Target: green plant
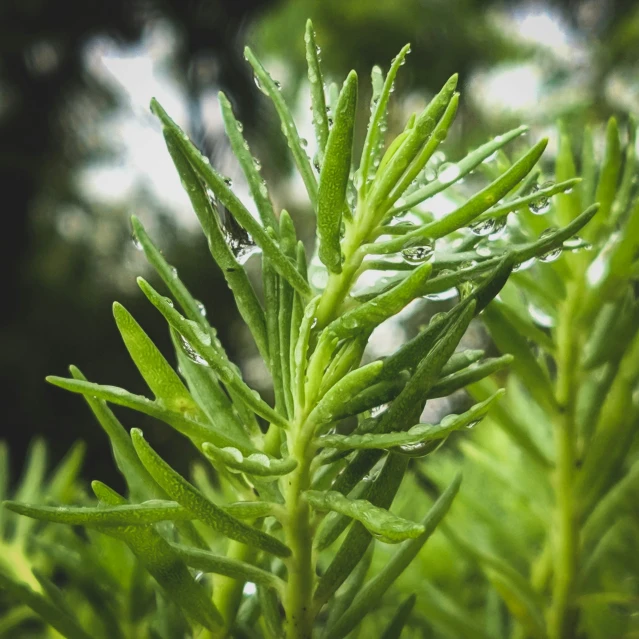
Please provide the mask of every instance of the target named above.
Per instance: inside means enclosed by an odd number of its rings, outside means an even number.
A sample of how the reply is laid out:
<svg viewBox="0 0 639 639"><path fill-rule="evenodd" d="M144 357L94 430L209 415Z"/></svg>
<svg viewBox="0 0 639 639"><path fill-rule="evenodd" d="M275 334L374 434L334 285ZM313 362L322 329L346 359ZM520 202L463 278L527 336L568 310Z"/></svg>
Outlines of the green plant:
<svg viewBox="0 0 639 639"><path fill-rule="evenodd" d="M207 238L213 258L222 271L273 380L275 408L247 386L202 311L137 219L133 219L135 238L179 307L140 277L139 287L168 323L175 346L179 376L125 308L115 303L114 316L128 351L153 394L152 400L115 387L91 383L73 366L71 379L50 377L50 383L83 395L108 437L128 490L126 498L98 481L92 483L98 506L74 508L7 502L9 510L44 521L84 526L92 537L81 549L96 565L113 572L114 538L129 547L122 572L104 579L115 591L108 626L76 620L64 598L30 591L24 602L47 600L45 620L66 636L183 636L192 627L204 626L206 636L311 637L316 630L331 638L345 637L361 622L415 557L447 512L459 488L461 477L453 477L418 523L389 512L412 458L431 454L454 432L479 422L502 393L499 389L459 415L447 415L437 424L418 423L427 400L447 395L508 365L510 356L482 361L481 351L455 351L471 320L500 292L513 268L557 251L595 215L596 205L567 220L565 226L533 239L523 233L486 253L476 246L481 237L498 230L507 213L575 187L575 178L528 193L536 180L534 169L547 143L543 139L511 165L503 165L502 147L526 131L524 126L493 139L429 180L433 158L453 122L459 98L454 75L424 110L410 118L404 131L385 148L386 114L396 75L410 48L403 48L385 75L373 68L370 118L358 168L353 170L353 140L359 79L351 71L336 99L327 101L313 29L308 23L306 41L317 154L311 163L278 86L248 48L245 53L262 91L271 98L317 219L318 259L309 265L317 277L308 278L305 249L286 210L276 216L267 189L225 95L219 97L229 141L243 170L261 220L254 218L222 177L154 100L151 108L161 121L167 147ZM163 421L189 439L216 473L212 484L200 468L191 483L157 454L138 428L127 432L106 404L127 407ZM383 360L367 361L365 349L373 330L418 298L452 290L459 291L458 304L434 317L415 337ZM483 188L462 200L453 211L439 218L414 208L466 176ZM254 243L262 252L263 300L257 295L242 264ZM376 544L400 544L387 565L366 582L372 547ZM413 604L409 597L383 636L398 636ZM368 288L357 283L368 270L393 272ZM195 571L214 574L211 594ZM148 591L155 592L157 616L153 620ZM242 596L247 582L256 586L256 596ZM485 171L491 180L469 174L476 169ZM130 601L143 601L138 611ZM220 223L221 210L230 218Z"/></svg>
<svg viewBox="0 0 639 639"><path fill-rule="evenodd" d="M576 177L578 163L583 181L572 191L546 203L543 224L566 223L576 216L581 206L597 199L601 212L570 246L589 249L552 255L553 262L515 273L483 318L498 349L515 355L504 398L472 440L463 442L465 484L444 529L450 551L465 560L457 578L467 583L478 567L485 579L481 587L475 583L472 593L448 576L430 574L431 580L440 581L441 597L450 588L455 598L439 600L458 616L490 629L490 637L596 638L635 637L639 629L639 566L637 562L639 471L636 434L639 423L639 306L636 286L639 273L639 199L637 195L636 123L629 119L625 149L615 119L610 119L605 134L605 150L599 167L593 148L593 130L584 132L580 162L573 158L574 141L562 125L559 130L559 148L554 170L559 180ZM459 471L459 460L440 457L422 471L437 483ZM493 379L473 383L468 390L477 401L489 396L497 387ZM523 210L517 219L532 231L541 218ZM456 636L457 627L434 613L445 636ZM490 502L490 512L478 507Z"/></svg>

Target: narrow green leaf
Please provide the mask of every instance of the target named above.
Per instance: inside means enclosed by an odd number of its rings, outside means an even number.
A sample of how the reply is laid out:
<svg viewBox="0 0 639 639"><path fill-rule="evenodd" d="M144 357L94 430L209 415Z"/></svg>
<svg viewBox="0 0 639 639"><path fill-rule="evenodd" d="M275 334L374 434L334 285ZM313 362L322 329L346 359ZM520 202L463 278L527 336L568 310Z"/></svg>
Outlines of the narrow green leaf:
<svg viewBox="0 0 639 639"><path fill-rule="evenodd" d="M631 114L628 124L628 139L625 152L623 173L619 187L617 191L610 216L609 227L613 228L616 223L625 216L630 203L631 194L633 193L634 182L637 170L636 142L637 140L637 121Z"/></svg>
<svg viewBox="0 0 639 639"><path fill-rule="evenodd" d="M274 477L285 475L293 471L297 465L297 461L291 457L280 459L270 457L262 453L254 453L245 457L237 448L221 448L209 443L204 443L201 448L205 454L215 465L219 464L233 472L239 472L264 477Z"/></svg>
<svg viewBox="0 0 639 639"><path fill-rule="evenodd" d="M235 117L231 104L223 92L219 92L218 97L225 128L228 137L234 154L238 161L246 178L252 198L255 203L262 222L265 228L273 228L277 235L277 221L264 179L260 175L258 161L252 156L242 132L242 125Z"/></svg>
<svg viewBox="0 0 639 639"><path fill-rule="evenodd" d="M69 391L82 394L86 397L102 400L138 411L165 422L182 434L199 443L206 441L216 441L222 446L234 446L247 452L252 451L253 447L249 440L242 440L209 424L205 424L194 420L181 413L166 409L163 405L139 395L135 395L117 387L97 384L79 380L74 380L50 376L47 381L59 387Z"/></svg>
<svg viewBox="0 0 639 639"><path fill-rule="evenodd" d="M283 98L278 86L252 52L249 47L245 47L244 56L253 69L256 79L261 89L272 101L282 124L282 129L292 153L296 165L303 180L313 208L316 208L317 196L317 183L308 157L303 147L296 127L290 111Z"/></svg>
<svg viewBox="0 0 639 639"><path fill-rule="evenodd" d="M77 621L43 596L33 590L27 585L14 580L4 573L0 571L0 588L7 591L10 595L32 610L66 639L91 639L91 635L86 632Z"/></svg>
<svg viewBox="0 0 639 639"><path fill-rule="evenodd" d="M268 363L272 378L275 397L275 407L278 412L284 415L287 411L281 360L279 311L280 307L280 278L271 261L265 258L262 264L262 272L264 296L266 308L266 315L269 355Z"/></svg>
<svg viewBox="0 0 639 639"><path fill-rule="evenodd" d="M443 418L439 424L418 424L405 431L397 432L344 435L326 435L317 439L317 444L323 447L334 448L339 450L362 449L389 449L400 446L412 446L426 442L445 438L453 431L474 426L477 422L483 418L496 400L504 394L501 389L486 400L475 405L461 415L450 414Z"/></svg>
<svg viewBox="0 0 639 639"><path fill-rule="evenodd" d="M170 497L192 512L204 523L218 532L230 538L245 544L253 545L279 556L288 556L291 552L283 543L271 536L247 525L226 513L203 495L165 462L157 454L144 439L139 429L133 429L131 433L133 444L140 459L149 472Z"/></svg>
<svg viewBox="0 0 639 639"><path fill-rule="evenodd" d="M456 373L461 370L476 363L476 362L484 357L485 353L483 350L475 350L470 349L462 351L455 352L441 370L441 377L443 378L449 375Z"/></svg>
<svg viewBox="0 0 639 639"><path fill-rule="evenodd" d="M164 538L151 526L137 526L133 528L126 526L110 526L102 529L104 533L124 541L165 592L170 600L183 610L187 617L211 630L218 629L223 623L222 617L210 599L205 589L197 584L191 575L187 566ZM125 499L100 482L93 482L92 487L97 497L108 506L123 506L127 503Z"/></svg>
<svg viewBox="0 0 639 639"><path fill-rule="evenodd" d="M285 408L288 416L293 416L294 403L291 385L291 371L290 367L291 359L291 329L294 303L296 294L290 285L281 277L279 283L279 304L278 319L279 341L278 353L280 360ZM292 262L297 262L297 239L294 224L287 211L283 210L280 216L280 229L282 249Z"/></svg>
<svg viewBox="0 0 639 639"><path fill-rule="evenodd" d="M169 117L156 100L152 100L152 111L160 118L165 129L164 133L167 144L174 160L181 157L175 151L179 152L192 168L202 179L224 206L247 232L262 250L265 256L272 260L277 271L290 282L293 287L306 297L310 291L308 284L286 258L275 242L266 231L244 206L219 174L211 167L209 162L193 145L182 131ZM186 172L186 165L182 161L181 166Z"/></svg>
<svg viewBox="0 0 639 639"><path fill-rule="evenodd" d="M334 415L339 413L343 404L351 397L367 388L372 382L378 378L384 363L380 361L375 361L352 371L346 375L330 389L318 403L307 418L307 423L318 425L335 420Z"/></svg>
<svg viewBox="0 0 639 639"><path fill-rule="evenodd" d="M221 270L234 296L239 312L250 330L261 353L266 354L266 344L265 323L263 310L244 269L236 258L232 242L228 237L228 233L222 230L217 212L215 211L208 193L184 149L180 147L179 141L185 142L182 137L178 138L174 132L165 130L166 144L187 194L197 215L207 240L211 254ZM249 224L252 228L256 225L264 232L252 216ZM228 191L228 188L221 177L216 174L217 177ZM194 153L200 154L193 149ZM204 165L210 168L209 164Z"/></svg>
<svg viewBox="0 0 639 639"><path fill-rule="evenodd" d="M508 143L528 130L528 126L521 126L496 137L492 140L477 148L455 164L459 171L453 182L438 178L427 185L406 196L402 204L397 206L389 213L389 217L410 209L447 188L453 183L462 179L488 158Z"/></svg>
<svg viewBox="0 0 639 639"><path fill-rule="evenodd" d="M86 451L86 447L85 443L81 441L77 441L72 446L52 474L47 483L47 494L53 499L59 502L66 503L70 501L74 498L75 485L81 470ZM0 499L2 499L2 492L0 489ZM2 461L0 454L0 464Z"/></svg>
<svg viewBox="0 0 639 639"><path fill-rule="evenodd" d="M321 296L317 296L308 303L305 309L298 337L295 346L295 352L294 356L295 364L295 391L294 398L297 415L299 411L305 404L305 391L307 356L311 334L316 318L316 312Z"/></svg>
<svg viewBox="0 0 639 639"><path fill-rule="evenodd" d="M24 468L22 475L15 493L16 500L23 501L33 501L42 499L41 488L43 484L46 471L47 455L46 445L42 439L36 438L30 443ZM26 519L21 518L16 521L15 526L12 532L12 539L21 546L26 544L33 522Z"/></svg>
<svg viewBox="0 0 639 639"><path fill-rule="evenodd" d="M380 638L381 639L400 639L402 631L406 624L414 606L416 601L416 595L413 593L401 603L392 619L384 630Z"/></svg>
<svg viewBox="0 0 639 639"><path fill-rule="evenodd" d="M616 192L621 169L622 156L617 120L613 117L608 122L606 133L606 148L595 195L595 201L599 203L600 209L600 215L594 224L587 230L588 238L596 238L599 230L603 225L608 223Z"/></svg>
<svg viewBox="0 0 639 639"><path fill-rule="evenodd" d="M352 572L364 555L372 539L371 534L362 523L356 521L352 525L344 541L325 572L319 580L314 593L314 600L318 606L324 604L335 592ZM408 458L391 454L387 459L377 478L373 480L370 487L366 493L366 497L369 502L380 508L389 508L399 488L408 463ZM318 549L325 547L337 537L350 521L348 517L342 515L335 523L331 535L317 535L315 544ZM337 522L343 522L342 526Z"/></svg>
<svg viewBox="0 0 639 639"><path fill-rule="evenodd" d="M577 173L571 146L571 140L564 123L560 122L558 125L559 140L558 151L555 161L555 177L558 182L563 182L576 177ZM582 209L580 194L580 190L571 188L571 192L557 195L555 202L556 217L561 224L567 224L576 217Z"/></svg>
<svg viewBox="0 0 639 639"><path fill-rule="evenodd" d="M497 358L490 358L482 362L472 364L468 367L450 375L441 377L428 393L429 398L445 397L460 389L465 387L469 384L476 382L512 364L513 358L510 354Z"/></svg>
<svg viewBox="0 0 639 639"><path fill-rule="evenodd" d="M416 119L414 126L410 129L408 134L383 170L381 166L374 180L366 200L367 206L373 213L376 220L379 216L378 209L382 208L382 216L388 210L385 201L393 188L416 157L420 149L432 133L436 125L443 115L454 93L457 83L458 77L456 73L447 81L442 89Z"/></svg>
<svg viewBox="0 0 639 639"><path fill-rule="evenodd" d="M401 371L395 380L385 380L372 384L362 391L355 395L345 396L341 404L336 405L334 409L333 416L334 420L342 419L352 415L356 415L389 402L396 398L405 386L411 375L407 371Z"/></svg>
<svg viewBox="0 0 639 639"><path fill-rule="evenodd" d="M341 234L341 221L351 166L354 124L357 104L357 74L352 70L343 85L334 115L334 123L329 133L324 160L321 169L317 201L317 230L319 242L319 258L332 273L341 273L342 258L340 242Z"/></svg>
<svg viewBox="0 0 639 639"><path fill-rule="evenodd" d="M192 568L207 573L221 574L232 578L255 583L278 591L282 589L283 583L277 576L253 565L245 562L214 554L208 551L195 549L181 544L171 543L172 547L184 562Z"/></svg>
<svg viewBox="0 0 639 639"><path fill-rule="evenodd" d="M193 399L177 374L152 341L132 316L123 306L116 302L113 306L113 311L116 323L131 357L157 400L163 402L170 410L190 414L199 421L203 421L207 418Z"/></svg>
<svg viewBox="0 0 639 639"><path fill-rule="evenodd" d="M548 407L552 410L557 406L552 385L547 373L541 366L529 346L527 341L503 314L498 306L491 305L484 311L483 319L494 341L501 352L510 353L515 358L512 364L513 368L525 383L532 396L543 406Z"/></svg>
<svg viewBox="0 0 639 639"><path fill-rule="evenodd" d="M284 428L288 426L287 422L246 385L237 372L218 352L212 345L210 335L203 333L196 324L186 319L162 296L142 278L138 278L138 284L149 300L162 314L173 329L183 336L188 346L188 350L193 350L195 360L199 356L199 363L208 364L228 388L236 393L255 413Z"/></svg>
<svg viewBox="0 0 639 639"><path fill-rule="evenodd" d="M329 135L329 130L328 119L326 111L326 102L324 90L324 81L319 58L319 48L316 43L315 36L315 32L310 18L306 23L305 38L306 59L308 68L308 78L310 83L311 95L311 103L313 114L313 122L318 148L318 160L321 167L325 149Z"/></svg>
<svg viewBox="0 0 639 639"><path fill-rule="evenodd" d="M476 218L475 223L478 224L485 221L498 219L507 215L511 212L519 210L541 199L545 199L558 194L567 193L574 190L581 183L581 178L572 178L567 180L555 183L523 196L511 199L486 211ZM576 212L566 223L568 223L577 216ZM569 197L567 194L559 197Z"/></svg>
<svg viewBox="0 0 639 639"><path fill-rule="evenodd" d="M166 261L161 252L152 242L141 223L136 217L132 216L131 221L134 236L141 246L148 261L158 274L188 318L200 324L203 330L212 330L207 321L202 311L202 306L191 295L180 279L175 269Z"/></svg>
<svg viewBox="0 0 639 639"><path fill-rule="evenodd" d="M393 61L381 88L382 72L377 68L373 68L372 79L374 96L371 108L371 113L364 145L360 162L360 175L361 179L360 194L360 199L364 198L369 188L369 179L374 174L375 162L384 143L383 132L390 95L394 88L395 79L400 66L404 64L405 58L410 51L410 45L406 44L400 51Z"/></svg>
<svg viewBox="0 0 639 639"><path fill-rule="evenodd" d="M412 561L448 511L459 489L461 482L461 476L457 476L451 484L438 499L429 511L423 521L424 531L418 538L404 542L397 552L386 566L372 579L365 586L356 597L353 603L333 628L333 638L340 639L347 635L377 603L381 597Z"/></svg>
<svg viewBox="0 0 639 639"><path fill-rule="evenodd" d="M391 241L374 245L368 249L370 253L390 253L397 252L414 242L437 239L445 236L460 228L468 225L482 213L496 203L509 192L530 172L541 156L546 147L548 140L542 139L510 168L496 180L473 196L459 208L445 216L403 236Z"/></svg>
<svg viewBox="0 0 639 639"><path fill-rule="evenodd" d="M398 200L421 171L440 145L445 139L454 120L457 112L459 101L459 94L454 92L441 118L419 153L397 183L384 203L383 208L388 209Z"/></svg>
<svg viewBox="0 0 639 639"><path fill-rule="evenodd" d="M584 128L582 140L581 167L582 182L580 188L583 206L588 206L596 201L595 199L597 168L597 163L595 155L593 134L592 127L588 125Z"/></svg>
<svg viewBox="0 0 639 639"><path fill-rule="evenodd" d="M387 510L373 505L370 501L360 499L356 500L350 499L335 491L317 491L309 490L304 493L305 498L316 511L334 511L360 522L375 536L386 543L398 543L407 539L417 538L423 531L423 526L394 515Z"/></svg>
<svg viewBox="0 0 639 639"><path fill-rule="evenodd" d="M398 313L411 301L421 296L432 271L432 264L426 263L421 265L396 286L388 291L379 295L342 315L331 323L326 329L341 339L353 337L359 333L370 331L387 319Z"/></svg>
<svg viewBox="0 0 639 639"><path fill-rule="evenodd" d="M125 479L130 492L137 499L161 498L165 495L140 462L134 449L128 433L109 408L104 400L99 399L91 393L83 393L84 398L102 428L108 436L116 464L121 473ZM71 366L70 371L73 377L79 381L88 382L78 367Z"/></svg>

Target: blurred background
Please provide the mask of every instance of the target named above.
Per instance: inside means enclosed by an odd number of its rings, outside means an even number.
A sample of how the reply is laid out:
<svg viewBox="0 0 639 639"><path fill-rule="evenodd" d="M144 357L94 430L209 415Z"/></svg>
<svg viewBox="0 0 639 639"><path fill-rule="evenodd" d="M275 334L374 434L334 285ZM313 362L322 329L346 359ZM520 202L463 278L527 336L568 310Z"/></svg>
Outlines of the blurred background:
<svg viewBox="0 0 639 639"><path fill-rule="evenodd" d="M387 70L390 60L407 41L413 50L398 82L392 122L399 128L411 112L421 108L451 74L460 72L461 109L445 150L452 159L493 135L524 122L531 125L528 141L549 134L548 161L554 153L554 123L561 118L577 130L589 122L639 109L639 4L634 0L576 0L541 2L468 0L67 0L0 0L0 175L3 215L0 257L4 288L0 332L0 368L3 412L0 436L10 442L15 479L30 439L38 433L49 442L53 462L59 460L75 439L88 442L87 472L118 487L105 438L80 398L44 384L46 374L65 375L68 364L77 364L91 380L145 393L145 388L119 338L110 310L113 299L123 303L167 354L171 349L165 324L137 290L135 275L150 276L143 257L131 240L130 215L137 215L197 298L201 300L228 351L240 362L249 383L269 394L252 346L237 319L232 298L211 258L147 104L154 95L244 196L248 193L226 144L216 94L222 89L231 99L279 209L288 208L306 239L311 238L313 221L305 203L303 185L295 175L274 113L256 86L241 51L247 42L259 54L294 108L301 136L312 137L302 33L307 16L313 18L327 78L340 83L351 67L359 71L361 97L370 96L369 73L375 63ZM154 439L174 448L180 445L169 429L154 425ZM399 333L380 335L380 349L395 349ZM148 426L132 413L121 413L126 426ZM369 109L362 99L362 117Z"/></svg>

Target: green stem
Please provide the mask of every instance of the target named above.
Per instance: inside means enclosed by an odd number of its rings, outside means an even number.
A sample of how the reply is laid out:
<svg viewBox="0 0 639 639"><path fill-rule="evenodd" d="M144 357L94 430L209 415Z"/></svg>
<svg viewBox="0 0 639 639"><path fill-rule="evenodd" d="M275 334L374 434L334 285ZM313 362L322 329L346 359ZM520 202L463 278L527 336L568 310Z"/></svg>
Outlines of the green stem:
<svg viewBox="0 0 639 639"><path fill-rule="evenodd" d="M296 470L285 478L284 494L286 503L287 517L284 528L287 542L293 553L287 562L288 580L283 602L287 621L286 635L288 639L311 639L313 630L312 597L314 585L314 569L312 559L312 545L311 510L302 493L310 487L310 467L312 456L309 451L309 442L299 424L289 438L289 446L291 453L298 462Z"/></svg>
<svg viewBox="0 0 639 639"><path fill-rule="evenodd" d="M576 514L574 490L576 473L576 450L575 401L577 388L578 342L574 339L573 322L580 297L578 287L572 287L568 294L563 313L559 313L562 320L557 329L557 375L556 394L560 409L554 421L554 435L556 450L556 503L554 540L554 577L552 599L548 620L549 639L572 639L576 629L576 610L573 605L573 594L577 571L579 536Z"/></svg>

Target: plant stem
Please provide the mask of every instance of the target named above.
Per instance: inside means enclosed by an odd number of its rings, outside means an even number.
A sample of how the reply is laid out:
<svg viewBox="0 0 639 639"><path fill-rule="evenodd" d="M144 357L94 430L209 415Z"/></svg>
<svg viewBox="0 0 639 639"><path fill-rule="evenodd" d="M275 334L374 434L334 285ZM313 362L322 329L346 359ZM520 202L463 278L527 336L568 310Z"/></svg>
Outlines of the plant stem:
<svg viewBox="0 0 639 639"><path fill-rule="evenodd" d="M576 372L578 356L578 344L573 331L573 321L575 317L579 298L579 289L573 286L569 288L561 323L557 326L557 373L556 394L560 409L555 419L554 432L556 451L556 504L554 540L555 556L553 594L548 621L549 639L570 639L575 635L576 611L573 607L572 600L578 561L578 528L576 519L574 491L576 470L575 400L577 388Z"/></svg>
<svg viewBox="0 0 639 639"><path fill-rule="evenodd" d="M289 446L291 453L298 462L297 468L287 477L284 491L287 513L285 532L287 542L292 551L292 555L287 562L288 572L288 583L283 603L286 613L287 624L286 635L288 639L308 639L312 637L313 618L311 605L314 583L314 569L312 561L312 547L311 514L309 505L304 499L302 493L310 487L310 466L312 457L309 453L309 442L298 422L289 437Z"/></svg>

